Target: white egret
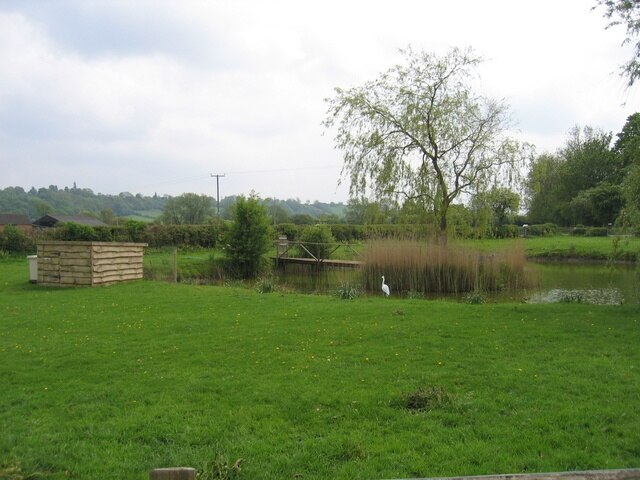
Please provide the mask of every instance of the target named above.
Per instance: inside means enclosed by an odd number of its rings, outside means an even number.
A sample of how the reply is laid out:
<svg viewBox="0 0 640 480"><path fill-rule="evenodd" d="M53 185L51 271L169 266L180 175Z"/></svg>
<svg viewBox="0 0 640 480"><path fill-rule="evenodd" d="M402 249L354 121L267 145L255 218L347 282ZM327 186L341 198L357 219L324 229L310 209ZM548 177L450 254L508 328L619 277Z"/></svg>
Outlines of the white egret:
<svg viewBox="0 0 640 480"><path fill-rule="evenodd" d="M385 284L385 278L386 277L382 276L382 290L385 295L388 296L390 295L390 290L389 286Z"/></svg>

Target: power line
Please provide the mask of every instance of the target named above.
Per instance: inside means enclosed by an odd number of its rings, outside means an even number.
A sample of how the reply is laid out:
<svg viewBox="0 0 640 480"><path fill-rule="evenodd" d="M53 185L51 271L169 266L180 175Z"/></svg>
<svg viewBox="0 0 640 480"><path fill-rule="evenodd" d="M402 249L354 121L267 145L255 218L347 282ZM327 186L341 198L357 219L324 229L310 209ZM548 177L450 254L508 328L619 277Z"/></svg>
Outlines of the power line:
<svg viewBox="0 0 640 480"><path fill-rule="evenodd" d="M247 170L228 172L225 174L240 175L260 174L271 173L282 173L298 171L330 169L338 167L340 165L315 165L317 166L297 167L292 167L273 169L251 170ZM156 187L174 185L216 176L215 174L198 174L192 176L170 179L172 180L160 181L145 185L137 188L152 188ZM220 175L220 176L224 177L224 175Z"/></svg>

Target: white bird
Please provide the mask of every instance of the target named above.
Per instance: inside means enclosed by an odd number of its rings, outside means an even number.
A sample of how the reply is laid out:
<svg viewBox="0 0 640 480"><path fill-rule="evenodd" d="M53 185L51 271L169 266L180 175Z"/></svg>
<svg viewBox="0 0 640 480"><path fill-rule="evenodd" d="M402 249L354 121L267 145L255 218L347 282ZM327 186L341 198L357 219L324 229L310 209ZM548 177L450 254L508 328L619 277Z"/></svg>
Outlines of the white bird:
<svg viewBox="0 0 640 480"><path fill-rule="evenodd" d="M383 293L387 296L389 296L390 295L390 291L389 286L385 284L385 278L386 277L382 276L382 286L381 286Z"/></svg>

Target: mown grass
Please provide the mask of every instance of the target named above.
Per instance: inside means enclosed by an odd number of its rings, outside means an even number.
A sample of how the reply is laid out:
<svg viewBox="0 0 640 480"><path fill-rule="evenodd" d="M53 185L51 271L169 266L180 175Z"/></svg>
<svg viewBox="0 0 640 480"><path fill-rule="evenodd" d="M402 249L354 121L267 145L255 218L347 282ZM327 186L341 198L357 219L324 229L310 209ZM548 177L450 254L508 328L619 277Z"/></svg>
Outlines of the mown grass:
<svg viewBox="0 0 640 480"><path fill-rule="evenodd" d="M588 237L560 235L549 237L534 237L515 239L485 240L459 240L460 244L468 246L489 252L502 249L515 243L522 245L527 256L531 258L540 258L600 260L606 261L611 260L617 260L634 261L640 259L640 237Z"/></svg>
<svg viewBox="0 0 640 480"><path fill-rule="evenodd" d="M0 261L0 464L54 479L146 479L150 468L169 466L202 466L213 461L230 465L243 458L239 478L256 479L290 478L391 478L634 467L640 463L640 307L631 306L463 304L370 297L347 301L328 296L259 294L252 290L143 281L103 288L55 289L29 285L25 261ZM438 392L426 409L407 408L406 398Z"/></svg>

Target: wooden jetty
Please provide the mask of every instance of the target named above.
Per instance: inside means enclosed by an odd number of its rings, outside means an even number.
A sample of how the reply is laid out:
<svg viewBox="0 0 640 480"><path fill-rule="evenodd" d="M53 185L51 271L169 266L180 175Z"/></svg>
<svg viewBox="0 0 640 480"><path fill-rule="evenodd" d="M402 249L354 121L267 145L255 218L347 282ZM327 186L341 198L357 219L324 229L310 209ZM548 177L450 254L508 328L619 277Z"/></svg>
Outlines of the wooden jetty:
<svg viewBox="0 0 640 480"><path fill-rule="evenodd" d="M360 255L350 244L320 244L287 240L286 237L280 237L277 243L277 256L272 258L278 267L285 267L289 264L307 265L311 266L320 267L324 266L328 267L347 268L359 268L364 262L357 260L329 259L328 257L340 248L344 247L351 250L356 255ZM322 245L331 247L327 254L327 258L320 258L315 256L309 249L310 245ZM297 246L308 254L308 257L292 257L287 255L290 250L293 246Z"/></svg>
<svg viewBox="0 0 640 480"><path fill-rule="evenodd" d="M313 258L282 257L281 257L271 257L278 265L295 264L321 266L350 268L359 268L363 263L362 261L348 260L321 259Z"/></svg>

